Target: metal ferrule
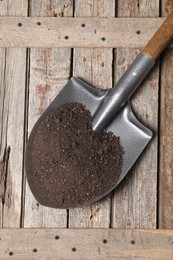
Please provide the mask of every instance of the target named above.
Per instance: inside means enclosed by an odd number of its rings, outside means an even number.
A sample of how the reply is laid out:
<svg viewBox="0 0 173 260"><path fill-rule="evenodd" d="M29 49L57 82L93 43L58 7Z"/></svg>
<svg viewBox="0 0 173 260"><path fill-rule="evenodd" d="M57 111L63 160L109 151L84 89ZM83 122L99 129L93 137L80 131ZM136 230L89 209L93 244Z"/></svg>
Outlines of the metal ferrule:
<svg viewBox="0 0 173 260"><path fill-rule="evenodd" d="M109 90L107 96L94 115L93 118L92 126L95 131L99 131L103 130L107 127L118 112L122 107L128 100L154 65L155 61L150 57L143 53L140 53L136 58L132 64L123 76L116 84L113 88Z"/></svg>

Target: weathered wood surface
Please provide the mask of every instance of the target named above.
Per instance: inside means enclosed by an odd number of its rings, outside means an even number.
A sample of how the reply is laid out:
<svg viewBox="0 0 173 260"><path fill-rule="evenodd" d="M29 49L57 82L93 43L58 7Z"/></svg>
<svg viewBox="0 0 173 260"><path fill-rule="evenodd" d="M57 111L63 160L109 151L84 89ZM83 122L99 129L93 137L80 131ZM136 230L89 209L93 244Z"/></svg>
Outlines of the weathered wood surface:
<svg viewBox="0 0 173 260"><path fill-rule="evenodd" d="M0 72L1 76L0 83L0 136L0 223L1 227L20 227L21 209L22 182L23 166L23 151L24 119L25 85L26 59L26 49L19 49L0 49ZM24 0L20 1L16 0L0 1L0 15L5 16L27 16L28 8L28 1Z"/></svg>
<svg viewBox="0 0 173 260"><path fill-rule="evenodd" d="M133 109L140 120L154 131L154 137L134 167L130 171L119 187L114 191L112 223L112 227L117 228L156 228L157 192L157 142L158 98L158 90L159 74L157 65L149 75L145 81L135 93L132 100ZM142 0L144 1L123 0L119 2L117 13L119 17L138 17L159 16L159 0L150 1ZM119 78L129 66L136 56L139 51L140 50L118 49L115 54L117 63L115 70L116 77Z"/></svg>
<svg viewBox="0 0 173 260"><path fill-rule="evenodd" d="M171 49L167 49L163 55L161 61L161 79L160 96L161 94L160 103L160 144L159 155L160 159L159 176L159 228L173 228L173 167L173 115L173 96L172 92L173 86L173 52ZM162 1L162 15L166 15L170 12L173 7L173 1Z"/></svg>
<svg viewBox="0 0 173 260"><path fill-rule="evenodd" d="M169 15L168 15L166 19L152 38L148 43L146 47L144 48L143 52L147 54L147 55L151 57L155 60L157 60L168 45L169 44L173 37L173 9Z"/></svg>
<svg viewBox="0 0 173 260"><path fill-rule="evenodd" d="M34 124L39 117L53 99L58 93L68 80L70 75L70 65L71 49L50 49L31 49L30 56L30 70L29 93L29 99L28 106L29 104L28 117L28 134L29 134ZM48 208L43 206L39 205L33 196L26 182L25 206L24 227L66 227L67 221L67 211ZM30 16L53 16L55 15L60 16L71 16L73 7L71 1L53 1L46 0L42 1L31 1L30 6ZM44 38L41 40L44 41Z"/></svg>
<svg viewBox="0 0 173 260"><path fill-rule="evenodd" d="M13 229L12 233L10 229L3 229L0 231L1 243L0 259L44 259L105 259L151 259L172 260L173 252L173 231L169 230L134 230L112 229Z"/></svg>
<svg viewBox="0 0 173 260"><path fill-rule="evenodd" d="M33 197L27 184L22 187L23 160L24 141L28 136L35 122L66 82L71 75L79 76L85 80L98 87L106 88L112 86L112 82L117 80L121 76L137 54L139 50L119 49L113 53L112 48L99 48L95 49L83 48L75 48L73 52L68 48L62 49L31 49L28 53L28 59L26 64L26 49L8 49L0 48L0 188L0 227L19 227L22 221L24 227L75 227L98 227L149 228L155 228L158 223L160 228L173 228L172 214L173 210L172 197L173 193L172 158L172 94L171 89L173 81L172 67L173 53L169 48L162 57L161 66L160 131L159 166L159 200L157 201L157 163L158 99L158 91L159 73L157 65L145 82L137 92L132 101L135 112L141 120L154 130L154 138L128 176L114 194L112 202L110 196L88 208L71 210L69 214L64 210L55 210L40 206ZM72 16L74 11L74 21L85 21L91 30L93 17L101 19L104 17L107 21L115 15L115 1L94 1L84 0L76 1L73 11L72 1L65 0L53 1L43 0L45 1L30 1L29 15L35 18L26 18L29 23L35 23L39 15L40 25L36 24L38 34L47 29L49 17L40 16L52 16L51 19L60 20L52 17ZM135 41L129 38L131 44L127 47L142 47L150 33L154 31L154 27L150 27L147 34L143 31L152 20L161 22L164 18L157 18L159 14L159 0L148 1L120 0L116 8L116 13L119 17L131 17L122 19L122 31L126 20L134 22L125 34L125 39L121 42L125 31L119 32L119 44L127 44L128 37L135 34ZM9 1L0 1L0 9L1 21L5 21L3 16L28 16L28 1L7 0ZM173 6L172 0L162 0L162 15L166 16ZM11 25L11 29L16 26L18 32L28 29L24 25L25 17L20 17L23 26ZM109 47L106 34L105 34L106 41L101 41L97 47ZM136 34L137 26L135 21L139 21L141 34ZM71 36L62 47L69 47ZM148 16L156 18L149 18L145 25L143 19ZM157 223L157 203L159 211L159 219ZM88 26L82 27L80 23L80 30L86 30ZM43 37L40 41L39 46L46 41ZM6 37L15 36L8 31ZM22 201L22 188L24 192L24 201ZM106 33L110 32L111 27L107 27ZM116 66L112 74L113 62ZM73 67L70 61L73 55ZM66 22L66 18L62 18L62 22ZM159 26L155 21L154 26ZM27 46L22 41L23 47ZM114 39L113 33L110 38ZM28 70L26 76L26 65Z"/></svg>
<svg viewBox="0 0 173 260"><path fill-rule="evenodd" d="M5 179L6 173L5 175L6 170L5 167L6 169L5 157L6 157L4 153L5 145L6 144L2 144L2 140L3 128L2 124L3 122L3 117L4 103L3 105L4 98L4 94L5 88L4 79L5 61L5 49L1 48L0 51L0 58L1 56L0 65L0 143L1 141L0 146L0 227L2 227L3 223L3 212L4 200L4 196L5 184L4 186Z"/></svg>
<svg viewBox="0 0 173 260"><path fill-rule="evenodd" d="M112 49L100 49L102 48L93 49L87 48L83 49L75 48L73 54L73 75L78 76L88 82L98 87L103 88L108 88L112 86L112 62L113 56ZM106 228L110 226L111 195L110 195L105 198L97 203L93 204L92 206L81 209L77 209L69 210L69 228L76 228L83 227L81 228L92 227L101 227ZM111 0L104 0L100 2L99 0L94 1L86 0L80 0L76 1L74 17L90 16L88 17L114 17L115 1Z"/></svg>
<svg viewBox="0 0 173 260"><path fill-rule="evenodd" d="M116 48L120 47L135 48L143 48L166 18L100 18L90 18L84 17L67 18L43 17L0 17L0 47L63 47L109 47ZM104 36L105 40L101 40ZM67 35L68 39L65 38Z"/></svg>

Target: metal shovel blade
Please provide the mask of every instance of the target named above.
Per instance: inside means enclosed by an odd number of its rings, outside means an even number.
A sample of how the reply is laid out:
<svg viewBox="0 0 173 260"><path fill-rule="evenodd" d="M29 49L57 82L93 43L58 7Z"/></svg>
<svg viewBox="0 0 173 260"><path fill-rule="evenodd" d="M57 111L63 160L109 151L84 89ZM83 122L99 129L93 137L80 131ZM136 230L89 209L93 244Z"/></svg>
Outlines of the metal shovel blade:
<svg viewBox="0 0 173 260"><path fill-rule="evenodd" d="M123 164L122 171L118 181L115 185L115 188L126 175L135 162L150 140L152 136L152 132L146 127L137 120L131 109L129 102L127 102L121 109L113 120L105 130L113 132L115 135L120 137L120 141L124 149ZM109 89L105 90L95 88L90 86L80 79L73 77L53 101L43 114L40 119L40 121L45 112L46 113L52 109L56 107L56 108L65 103L72 102L76 102L81 103L90 111L92 116L94 115L105 98L105 97L110 90ZM106 195L104 193L102 197Z"/></svg>

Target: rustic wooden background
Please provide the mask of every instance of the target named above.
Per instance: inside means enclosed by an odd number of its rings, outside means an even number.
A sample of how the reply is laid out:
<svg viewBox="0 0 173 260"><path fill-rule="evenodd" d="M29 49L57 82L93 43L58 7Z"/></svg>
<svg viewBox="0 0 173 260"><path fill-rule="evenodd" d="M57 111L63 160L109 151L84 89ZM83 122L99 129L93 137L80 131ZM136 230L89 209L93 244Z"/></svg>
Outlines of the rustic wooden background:
<svg viewBox="0 0 173 260"><path fill-rule="evenodd" d="M0 222L2 227L64 227L75 228L79 227L150 228L173 228L173 202L172 198L173 192L172 134L173 120L171 115L173 96L171 90L171 84L173 80L173 71L172 67L173 55L172 49L167 49L153 70L132 99L133 109L141 120L155 131L154 138L134 167L118 189L101 201L87 208L70 210L56 210L43 207L36 202L31 193L25 178L24 165L24 152L28 136L34 124L44 110L72 75L79 76L98 87L109 88L122 75L138 53L139 49L85 48L46 48L33 48L29 49L21 48L0 48L0 120L1 124L0 131L1 140L0 153L0 176L1 180L0 187ZM67 0L22 1L2 0L0 4L0 16L25 16L84 17L151 17L166 16L171 9L172 1L122 0L117 1L111 0L100 1L82 0L73 1Z"/></svg>
<svg viewBox="0 0 173 260"><path fill-rule="evenodd" d="M77 76L98 87L103 88L111 87L117 81L137 55L139 49L120 48L116 49L108 48L26 48L0 48L0 226L4 228L19 227L88 228L146 228L150 229L161 228L173 229L173 117L172 113L173 107L173 96L172 92L173 78L173 49L167 48L154 68L145 81L132 98L133 108L139 119L154 131L154 138L131 171L118 188L108 196L92 206L80 209L60 210L47 208L38 204L31 193L26 180L24 166L25 159L24 153L28 137L35 122L72 75ZM12 16L87 17L152 17L167 16L173 6L173 0L117 0L78 0L74 1L70 0L20 0L0 0L0 16Z"/></svg>

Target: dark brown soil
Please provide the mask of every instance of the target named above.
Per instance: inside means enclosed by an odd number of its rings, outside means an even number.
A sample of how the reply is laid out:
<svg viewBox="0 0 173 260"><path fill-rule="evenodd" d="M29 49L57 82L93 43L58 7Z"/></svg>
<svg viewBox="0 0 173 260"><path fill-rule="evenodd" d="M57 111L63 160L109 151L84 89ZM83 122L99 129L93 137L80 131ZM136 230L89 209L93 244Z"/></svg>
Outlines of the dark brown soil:
<svg viewBox="0 0 173 260"><path fill-rule="evenodd" d="M36 128L32 133L28 145L26 155L26 171L31 190L40 204L50 207L59 208L71 208L85 205L91 203L103 195L109 193L114 187L117 181L121 171L123 153L123 149L120 143L119 138L115 136L110 132L104 132L98 133L93 131L91 122L92 120L90 112L81 104L75 103L67 103L46 113Z"/></svg>

